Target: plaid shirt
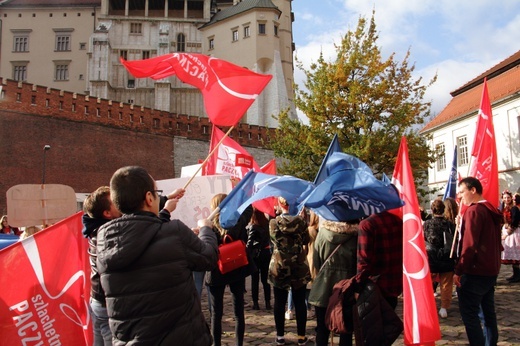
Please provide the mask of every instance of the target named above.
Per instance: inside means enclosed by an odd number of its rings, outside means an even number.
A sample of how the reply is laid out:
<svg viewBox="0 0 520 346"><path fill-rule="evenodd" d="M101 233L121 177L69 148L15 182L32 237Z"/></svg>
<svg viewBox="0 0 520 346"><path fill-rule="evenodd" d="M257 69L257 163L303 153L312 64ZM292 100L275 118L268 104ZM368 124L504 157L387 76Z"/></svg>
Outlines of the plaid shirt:
<svg viewBox="0 0 520 346"><path fill-rule="evenodd" d="M357 272L356 281L359 283L365 282L369 277L375 280L382 291L383 296L393 297L397 297L402 293L403 283L403 222L401 218L386 211L378 214L374 214L360 222L359 229L357 259Z"/></svg>

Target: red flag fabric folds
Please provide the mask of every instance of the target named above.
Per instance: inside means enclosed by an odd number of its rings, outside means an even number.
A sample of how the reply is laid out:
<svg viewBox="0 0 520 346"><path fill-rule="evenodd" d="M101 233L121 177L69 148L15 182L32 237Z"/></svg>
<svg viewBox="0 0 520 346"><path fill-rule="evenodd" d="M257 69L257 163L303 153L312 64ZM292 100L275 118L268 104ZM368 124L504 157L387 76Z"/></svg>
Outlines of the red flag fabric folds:
<svg viewBox="0 0 520 346"><path fill-rule="evenodd" d="M229 175L233 178L242 179L251 168L236 165L236 157L241 155L252 158L252 167L256 172L260 171L260 167L248 152L234 140L229 137L225 137L225 138L203 168L202 175L207 175L224 174ZM209 153L213 150L225 135L218 127L213 126L212 134L210 142L210 148Z"/></svg>
<svg viewBox="0 0 520 346"><path fill-rule="evenodd" d="M474 158L471 165L470 171L470 175L480 180L483 187L483 197L497 207L499 206L500 202L497 153L496 144L493 121L493 116L489 97L486 78L484 79L482 96L479 110L475 137L471 154Z"/></svg>
<svg viewBox="0 0 520 346"><path fill-rule="evenodd" d="M402 138L393 175L392 181L401 194L401 198L405 201L405 205L401 208L403 212L403 306L404 340L405 345L433 345L441 336L435 301L432 291L432 283L425 246L422 222L420 215L419 205L410 163L406 138Z"/></svg>
<svg viewBox="0 0 520 346"><path fill-rule="evenodd" d="M91 320L87 308L90 295L90 268L87 251L88 243L82 236L81 212L80 212L26 239L0 251L0 287L6 288L0 291L0 321L1 329L0 336L1 344L10 345L34 344L57 345L92 345Z"/></svg>
<svg viewBox="0 0 520 346"><path fill-rule="evenodd" d="M259 74L221 59L200 54L172 53L145 60L126 61L121 57L121 62L132 75L138 78L149 77L156 80L175 75L183 82L201 89L207 114L213 124L220 126L235 126L240 119L273 77L271 75Z"/></svg>

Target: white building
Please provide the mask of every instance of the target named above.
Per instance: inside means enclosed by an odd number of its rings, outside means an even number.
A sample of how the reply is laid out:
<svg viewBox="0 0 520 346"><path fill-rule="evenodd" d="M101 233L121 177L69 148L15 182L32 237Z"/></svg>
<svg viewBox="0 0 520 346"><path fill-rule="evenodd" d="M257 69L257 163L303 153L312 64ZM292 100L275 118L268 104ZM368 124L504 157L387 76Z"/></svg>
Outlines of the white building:
<svg viewBox="0 0 520 346"><path fill-rule="evenodd" d="M457 146L457 161L458 172L462 178L468 176L472 159L471 154L476 128L478 110L480 105L484 78L487 78L487 84L492 110L497 150L500 190L520 191L520 143L519 139L520 125L520 51L519 51L450 94L454 97L447 106L430 122L420 131L423 135L431 135L430 146L440 153L434 167L429 169L428 176L429 189L441 189L430 195L430 200L443 195L448 178L452 163L454 147Z"/></svg>

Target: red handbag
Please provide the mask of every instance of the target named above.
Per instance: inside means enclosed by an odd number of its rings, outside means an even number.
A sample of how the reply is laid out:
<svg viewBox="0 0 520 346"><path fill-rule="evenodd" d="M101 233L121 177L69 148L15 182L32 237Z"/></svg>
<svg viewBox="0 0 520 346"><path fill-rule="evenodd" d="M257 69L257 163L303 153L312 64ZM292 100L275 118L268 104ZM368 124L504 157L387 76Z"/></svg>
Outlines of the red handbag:
<svg viewBox="0 0 520 346"><path fill-rule="evenodd" d="M245 244L242 240L238 240L234 241L230 235L224 235L223 239L223 243L219 247L219 255L218 266L221 273L224 274L248 264L248 260L246 252L246 248Z"/></svg>

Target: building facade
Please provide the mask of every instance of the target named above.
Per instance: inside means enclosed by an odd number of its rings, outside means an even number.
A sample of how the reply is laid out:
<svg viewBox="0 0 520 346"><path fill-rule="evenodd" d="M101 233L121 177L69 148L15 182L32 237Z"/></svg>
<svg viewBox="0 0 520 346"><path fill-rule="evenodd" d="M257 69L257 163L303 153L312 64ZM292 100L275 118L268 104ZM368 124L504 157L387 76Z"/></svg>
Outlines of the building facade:
<svg viewBox="0 0 520 346"><path fill-rule="evenodd" d="M438 154L434 167L429 168L428 179L430 190L438 190L430 195L431 200L443 195L451 168L455 146L457 146L457 169L461 177L468 177L472 159L471 154L476 130L478 110L480 105L484 78L487 78L488 91L491 104L497 151L500 191L507 190L520 192L520 142L519 138L520 128L520 51L519 51L450 94L454 97L447 106L430 122L420 132L431 136L430 145Z"/></svg>
<svg viewBox="0 0 520 346"><path fill-rule="evenodd" d="M0 37L0 77L22 81L26 81L37 84L73 92L84 93L87 89L88 82L86 69L88 58L89 40L96 27L100 9L101 0L7 0L0 3L1 32Z"/></svg>
<svg viewBox="0 0 520 346"><path fill-rule="evenodd" d="M221 58L259 73L273 74L272 80L240 121L244 123L275 128L279 122L272 117L289 108L291 116L296 117L293 102L293 60L292 23L294 19L291 6L293 0L41 0L7 0L0 3L0 15L2 22L0 57L0 77L8 78L132 104L189 116L206 116L201 94L198 89L181 82L174 76L156 81L149 79L136 79L126 71L120 61L121 57L127 60L139 60L175 52L200 53Z"/></svg>
<svg viewBox="0 0 520 346"><path fill-rule="evenodd" d="M135 79L120 62L120 58L127 60L139 60L176 52L201 53L221 58L259 73L273 74L273 79L242 119L242 123L277 128L277 121L271 117L286 109L291 109L292 99L292 23L291 0L245 0L240 2L200 0L149 0L145 1L123 0L102 0L98 26L92 36L88 65L88 93L93 96L117 100L179 114L194 116L206 116L201 93L192 86L183 83L174 76L155 81L150 79ZM250 23L248 37L244 36L246 23ZM259 26L264 26L264 31L258 31ZM236 31L240 26L240 36Z"/></svg>

